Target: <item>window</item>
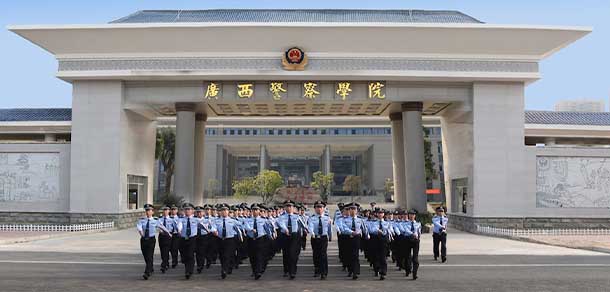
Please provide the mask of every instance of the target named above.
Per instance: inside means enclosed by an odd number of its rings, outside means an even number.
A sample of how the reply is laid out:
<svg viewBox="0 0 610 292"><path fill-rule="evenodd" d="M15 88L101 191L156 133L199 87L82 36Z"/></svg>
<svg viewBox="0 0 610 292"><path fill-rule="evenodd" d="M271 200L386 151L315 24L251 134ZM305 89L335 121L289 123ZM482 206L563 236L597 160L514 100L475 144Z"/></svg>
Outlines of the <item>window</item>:
<svg viewBox="0 0 610 292"><path fill-rule="evenodd" d="M259 130L255 129L251 132L253 132L253 135L258 135L258 131Z"/></svg>
<svg viewBox="0 0 610 292"><path fill-rule="evenodd" d="M227 135L227 130L225 129L223 129L222 133L224 134L222 135Z"/></svg>
<svg viewBox="0 0 610 292"><path fill-rule="evenodd" d="M235 131L236 130L232 129L229 131L230 135L235 135Z"/></svg>
<svg viewBox="0 0 610 292"><path fill-rule="evenodd" d="M246 129L245 131L245 135L250 135L250 130Z"/></svg>
<svg viewBox="0 0 610 292"><path fill-rule="evenodd" d="M327 130L326 129L322 129L321 131L321 135L326 135Z"/></svg>
<svg viewBox="0 0 610 292"><path fill-rule="evenodd" d="M240 128L238 131L237 129L237 134L240 135L242 135L242 131Z"/></svg>
<svg viewBox="0 0 610 292"><path fill-rule="evenodd" d="M274 135L274 133L273 129L268 129L268 135Z"/></svg>
<svg viewBox="0 0 610 292"><path fill-rule="evenodd" d="M312 131L312 135L317 135L317 129L313 129Z"/></svg>
<svg viewBox="0 0 610 292"><path fill-rule="evenodd" d="M288 129L286 131L286 135L292 135L292 130Z"/></svg>
<svg viewBox="0 0 610 292"><path fill-rule="evenodd" d="M303 131L304 136L305 135L309 135L309 131L310 130L306 129L304 130Z"/></svg>

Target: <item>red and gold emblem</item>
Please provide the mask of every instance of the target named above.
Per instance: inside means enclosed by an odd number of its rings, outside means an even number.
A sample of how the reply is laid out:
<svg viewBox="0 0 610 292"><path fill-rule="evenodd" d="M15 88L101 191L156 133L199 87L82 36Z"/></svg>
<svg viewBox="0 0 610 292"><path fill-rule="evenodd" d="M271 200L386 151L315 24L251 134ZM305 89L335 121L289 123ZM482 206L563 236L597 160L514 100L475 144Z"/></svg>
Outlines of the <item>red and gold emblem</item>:
<svg viewBox="0 0 610 292"><path fill-rule="evenodd" d="M284 54L282 61L283 66L285 70L304 70L304 68L307 64L307 57L303 51L299 47L294 47L287 50Z"/></svg>

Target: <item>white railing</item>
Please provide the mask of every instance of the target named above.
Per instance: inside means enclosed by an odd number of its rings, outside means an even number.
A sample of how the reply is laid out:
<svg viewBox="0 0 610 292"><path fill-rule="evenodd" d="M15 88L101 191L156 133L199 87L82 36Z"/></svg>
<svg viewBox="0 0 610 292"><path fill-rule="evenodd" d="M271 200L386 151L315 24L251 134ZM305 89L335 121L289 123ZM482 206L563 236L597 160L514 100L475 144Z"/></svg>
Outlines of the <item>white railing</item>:
<svg viewBox="0 0 610 292"><path fill-rule="evenodd" d="M603 235L610 235L610 229L563 229L515 229L501 228L486 226L482 226L476 225L476 231L477 233L497 236L512 237L546 236L582 236L592 235L596 236Z"/></svg>
<svg viewBox="0 0 610 292"><path fill-rule="evenodd" d="M20 225L16 224L10 225L4 224L0 224L0 231L18 231L41 232L69 232L86 231L93 230L114 229L114 222L107 222L105 223L84 224L62 225L45 225L23 224Z"/></svg>

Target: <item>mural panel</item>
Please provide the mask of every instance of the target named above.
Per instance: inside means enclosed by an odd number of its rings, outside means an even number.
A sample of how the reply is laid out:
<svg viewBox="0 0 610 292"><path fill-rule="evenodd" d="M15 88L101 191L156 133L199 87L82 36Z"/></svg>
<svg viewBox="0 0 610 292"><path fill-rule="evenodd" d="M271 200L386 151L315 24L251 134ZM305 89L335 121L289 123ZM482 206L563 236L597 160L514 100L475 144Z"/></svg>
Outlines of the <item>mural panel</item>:
<svg viewBox="0 0 610 292"><path fill-rule="evenodd" d="M60 170L59 157L59 153L0 153L0 202L40 202L57 200L59 196L59 174Z"/></svg>
<svg viewBox="0 0 610 292"><path fill-rule="evenodd" d="M596 157L569 157L547 156L537 156L537 190L536 195L537 207L542 208L610 208L610 158Z"/></svg>

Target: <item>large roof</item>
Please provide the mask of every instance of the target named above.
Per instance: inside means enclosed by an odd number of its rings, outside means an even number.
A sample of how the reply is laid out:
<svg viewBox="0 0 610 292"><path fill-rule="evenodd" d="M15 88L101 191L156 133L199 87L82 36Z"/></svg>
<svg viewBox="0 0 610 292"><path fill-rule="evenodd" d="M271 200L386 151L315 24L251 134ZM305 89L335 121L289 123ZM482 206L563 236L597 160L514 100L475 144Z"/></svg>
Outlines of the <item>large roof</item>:
<svg viewBox="0 0 610 292"><path fill-rule="evenodd" d="M551 124L574 125L610 126L610 112L574 112L552 111L525 111L525 124Z"/></svg>
<svg viewBox="0 0 610 292"><path fill-rule="evenodd" d="M339 9L217 9L213 10L143 10L113 21L110 23L181 23L204 22L237 23L247 22L262 23L293 23L297 22L338 23L483 23L476 19L458 11L407 10L361 10Z"/></svg>
<svg viewBox="0 0 610 292"><path fill-rule="evenodd" d="M525 124L538 124L561 125L581 125L604 126L610 126L610 112L572 112L550 111L525 111ZM0 109L0 122L29 121L71 121L71 108L20 108L18 109Z"/></svg>
<svg viewBox="0 0 610 292"><path fill-rule="evenodd" d="M0 122L11 122L34 121L71 121L72 111L71 113L71 108L18 108L16 109L0 109Z"/></svg>

